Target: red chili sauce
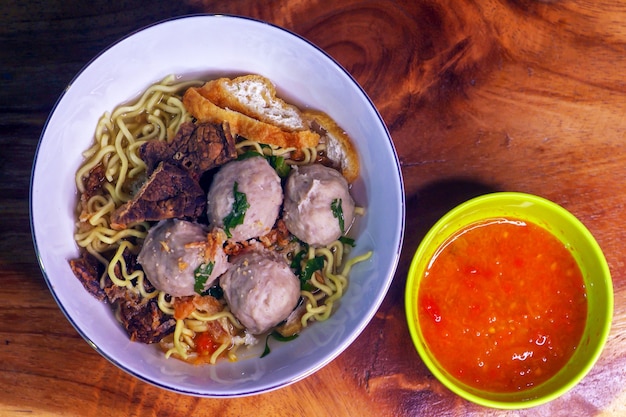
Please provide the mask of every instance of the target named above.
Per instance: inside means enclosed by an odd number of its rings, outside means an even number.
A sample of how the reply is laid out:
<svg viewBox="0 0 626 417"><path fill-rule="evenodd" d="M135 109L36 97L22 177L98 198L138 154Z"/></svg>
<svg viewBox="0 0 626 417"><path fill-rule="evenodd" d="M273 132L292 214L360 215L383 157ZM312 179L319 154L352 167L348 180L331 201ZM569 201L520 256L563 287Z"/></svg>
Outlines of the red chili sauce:
<svg viewBox="0 0 626 417"><path fill-rule="evenodd" d="M470 225L456 234L443 245L433 257L421 281L418 301L420 326L428 346L443 368L459 380L472 387L493 392L511 392L528 389L545 381L558 372L573 354L582 336L586 321L587 305L585 286L580 269L572 255L562 242L546 230L534 224L513 219L492 219Z"/></svg>

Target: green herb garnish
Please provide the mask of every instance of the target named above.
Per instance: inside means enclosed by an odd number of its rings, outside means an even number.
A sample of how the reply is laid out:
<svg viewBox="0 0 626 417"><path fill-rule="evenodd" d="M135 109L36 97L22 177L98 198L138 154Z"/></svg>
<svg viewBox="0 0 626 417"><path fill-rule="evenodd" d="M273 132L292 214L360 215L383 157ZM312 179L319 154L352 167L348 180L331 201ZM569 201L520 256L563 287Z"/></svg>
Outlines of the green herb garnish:
<svg viewBox="0 0 626 417"><path fill-rule="evenodd" d="M280 178L285 178L289 175L291 168L286 162L284 157L280 156L270 156L268 160L270 164L276 171Z"/></svg>
<svg viewBox="0 0 626 417"><path fill-rule="evenodd" d="M300 275L302 271L302 265L301 265L305 255L307 254L308 250L308 246L304 246L306 247L293 256L292 263L291 261L290 267L295 270L296 275Z"/></svg>
<svg viewBox="0 0 626 417"><path fill-rule="evenodd" d="M316 271L321 271L324 267L324 262L325 258L322 256L318 256L308 260L299 275L301 283L301 289L309 290L313 287L308 282Z"/></svg>
<svg viewBox="0 0 626 417"><path fill-rule="evenodd" d="M265 156L261 154L258 152L253 150L249 150L237 156L237 160L243 160L248 159L254 157L263 157Z"/></svg>
<svg viewBox="0 0 626 417"><path fill-rule="evenodd" d="M214 285L206 290L200 295L205 296L210 296L216 299L222 299L223 297L223 289L218 285Z"/></svg>
<svg viewBox="0 0 626 417"><path fill-rule="evenodd" d="M344 216L342 206L342 199L334 199L331 203L331 210L332 212L334 217L338 219L340 230L342 234L345 232L344 225Z"/></svg>
<svg viewBox="0 0 626 417"><path fill-rule="evenodd" d="M195 279L194 287L194 291L202 296L204 289L204 285L205 285L213 270L214 265L213 261L208 263L199 265L194 271L194 281Z"/></svg>
<svg viewBox="0 0 626 417"><path fill-rule="evenodd" d="M355 240L346 236L340 236L338 240L345 245L352 246L350 247L355 247Z"/></svg>
<svg viewBox="0 0 626 417"><path fill-rule="evenodd" d="M243 160L248 159L254 157L264 157L268 162L274 169L280 178L285 178L289 175L291 168L289 164L287 164L285 158L282 156L271 155L267 155L263 153L260 153L256 150L248 150L241 154L237 156L237 160ZM271 147L265 144L261 144L261 149L270 149L271 153Z"/></svg>
<svg viewBox="0 0 626 417"><path fill-rule="evenodd" d="M302 271L301 275L301 279L305 281L309 280L312 276L315 271L321 270L324 266L324 256L318 256L314 258L307 261Z"/></svg>
<svg viewBox="0 0 626 417"><path fill-rule="evenodd" d="M279 333L280 332L274 331L272 333L268 334L266 338L264 351L260 357L262 358L266 356L270 353L269 340L270 336L279 341L284 342L290 341L293 340L298 337L298 333L291 336L284 336Z"/></svg>
<svg viewBox="0 0 626 417"><path fill-rule="evenodd" d="M232 235L229 229L234 228L238 225L243 224L244 218L247 210L250 206L247 201L246 194L238 191L238 183L234 181L233 191L234 197L234 201L232 206L231 211L223 220L225 232L228 237L232 237Z"/></svg>

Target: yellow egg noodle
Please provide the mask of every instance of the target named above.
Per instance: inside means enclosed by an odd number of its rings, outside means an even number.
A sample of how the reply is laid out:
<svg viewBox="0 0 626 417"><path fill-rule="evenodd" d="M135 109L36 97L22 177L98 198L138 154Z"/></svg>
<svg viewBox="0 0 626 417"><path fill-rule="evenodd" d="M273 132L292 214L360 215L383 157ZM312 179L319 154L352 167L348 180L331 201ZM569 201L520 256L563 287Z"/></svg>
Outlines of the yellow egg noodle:
<svg viewBox="0 0 626 417"><path fill-rule="evenodd" d="M103 193L78 202L75 238L78 245L95 257L105 266L99 285L103 288L108 278L117 286L123 287L145 299L156 298L159 309L166 315L174 316L174 298L158 290L146 291L144 284L145 277L142 270L135 270L129 273L123 255L125 249L137 255L151 225L145 222L134 224L123 230L113 230L110 226L110 217L113 211L132 198L133 193L145 178L146 164L138 157L138 149L148 140L172 140L181 125L193 119L182 104L182 93L189 87L203 85L202 80L180 81L174 75L152 85L133 103L119 106L111 113L105 113L97 123L94 145L82 154L85 159L76 173L75 182L80 195L86 191L85 180L92 169L101 164L105 173ZM323 248L309 248L305 260L321 256L324 258L324 269L316 272L310 281L314 288L300 291L307 310L301 318L301 326L306 327L310 321L324 321L332 314L334 304L342 297L348 285L348 275L353 264L369 259L371 252L345 261L345 252L350 247L338 240ZM233 329L241 333L244 329L225 304L222 311L211 315L197 309L183 319L177 319L174 333L164 338L160 344L167 356L193 362L197 357L195 338L197 334L209 331L208 322L217 322L228 334ZM292 159L295 149L264 145L249 140L241 140L236 145L239 155L252 150L267 156L283 156L288 165L312 164L324 149L323 141L317 148L305 148L299 151L297 159ZM236 337L217 347L207 362L214 364L224 356L233 362L237 359L237 348L245 343L245 337ZM356 212L362 214L364 209L357 207Z"/></svg>

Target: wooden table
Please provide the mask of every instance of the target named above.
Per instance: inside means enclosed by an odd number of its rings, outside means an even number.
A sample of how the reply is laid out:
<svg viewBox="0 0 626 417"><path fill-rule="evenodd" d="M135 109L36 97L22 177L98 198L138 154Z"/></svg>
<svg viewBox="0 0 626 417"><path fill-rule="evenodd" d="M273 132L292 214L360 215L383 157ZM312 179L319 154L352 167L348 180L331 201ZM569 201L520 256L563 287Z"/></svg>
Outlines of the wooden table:
<svg viewBox="0 0 626 417"><path fill-rule="evenodd" d="M626 1L612 0L406 0L400 1L306 0L256 2L251 0L162 2L126 1L24 1L0 5L0 302L0 415L126 416L135 415L279 416L524 415L559 416L626 415L626 256L624 251L626 214ZM239 14L266 20L304 36L336 58L363 86L387 122L402 163L407 195L407 228L403 254L392 287L373 321L346 352L313 376L273 393L238 399L202 399L178 395L143 383L116 368L83 341L57 307L41 275L31 241L28 212L30 169L40 133L57 98L75 74L104 47L132 31L167 17L198 12ZM534 193L563 205L586 224L604 250L614 278L615 313L609 341L597 365L575 389L550 404L515 414L481 408L456 397L432 377L412 347L405 320L403 301L405 278L411 256L427 229L450 207L468 198L494 189Z"/></svg>

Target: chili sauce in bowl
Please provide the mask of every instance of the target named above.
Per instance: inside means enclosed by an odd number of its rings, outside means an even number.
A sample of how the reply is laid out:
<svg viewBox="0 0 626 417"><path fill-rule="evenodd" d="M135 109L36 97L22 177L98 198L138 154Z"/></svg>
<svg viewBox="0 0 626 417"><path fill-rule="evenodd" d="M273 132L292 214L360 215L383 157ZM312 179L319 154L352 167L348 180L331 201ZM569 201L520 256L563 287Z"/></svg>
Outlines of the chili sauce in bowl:
<svg viewBox="0 0 626 417"><path fill-rule="evenodd" d="M566 392L584 377L598 358L609 332L613 308L612 284L607 264L598 244L584 225L562 207L542 198L522 193L493 193L468 201L449 212L430 230L418 248L409 271L406 292L406 310L409 329L417 350L430 371L451 390L466 399L485 406L511 409L532 407L554 399Z"/></svg>
<svg viewBox="0 0 626 417"><path fill-rule="evenodd" d="M587 311L586 293L581 271L568 249L549 232L532 223L505 218L493 218L466 226L451 237L433 257L422 278L418 296L418 317L423 336L429 348L443 367L461 381L476 388L496 392L512 392L533 387L555 375L573 354L583 334ZM463 345L463 355L458 354L458 347Z"/></svg>

